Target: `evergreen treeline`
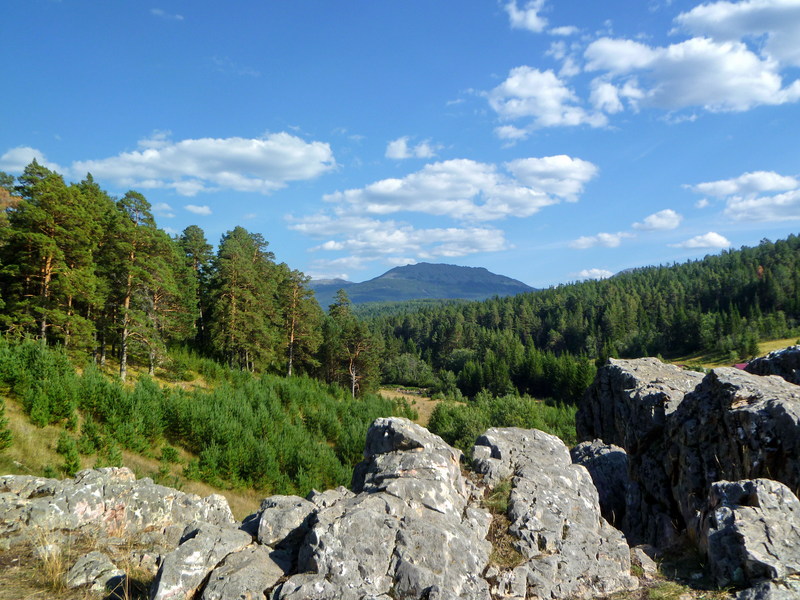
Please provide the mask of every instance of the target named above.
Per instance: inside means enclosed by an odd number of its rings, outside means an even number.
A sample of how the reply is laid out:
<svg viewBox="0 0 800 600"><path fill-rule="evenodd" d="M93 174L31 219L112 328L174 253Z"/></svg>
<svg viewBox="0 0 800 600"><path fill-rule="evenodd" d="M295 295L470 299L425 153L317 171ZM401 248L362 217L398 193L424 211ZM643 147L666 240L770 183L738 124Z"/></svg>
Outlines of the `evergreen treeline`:
<svg viewBox="0 0 800 600"><path fill-rule="evenodd" d="M796 336L800 317L800 238L794 235L775 243L765 240L755 248L747 247L679 265L642 268L604 280L563 285L545 290L477 303L431 307L407 313L376 315L369 323L384 338L384 378L406 384L434 385L444 392L459 392L470 397L485 389L499 396L514 392L575 402L594 376L594 364L610 357L677 356L698 351L715 352L732 361L756 355L758 339Z"/></svg>
<svg viewBox="0 0 800 600"><path fill-rule="evenodd" d="M185 466L184 475L223 487L253 487L270 493L306 495L312 488L322 489L349 484L353 466L361 459L367 428L375 418L395 414L414 417L409 405L370 395L354 399L347 390L306 377L287 377L265 374L257 377L245 371L223 368L207 359L195 359L191 366L204 372L207 380L215 384L213 390L188 392L178 387L163 387L150 378L141 376L133 387L107 377L90 362L79 376L63 348L49 348L34 340L11 344L0 337L0 383L19 398L31 421L40 426L63 422L66 426L56 449L65 458L60 470L69 476L82 466L122 465L122 448L146 455L165 443L161 458L178 456L171 444L183 446L197 457ZM8 439L0 418L0 449Z"/></svg>
<svg viewBox="0 0 800 600"><path fill-rule="evenodd" d="M151 376L169 361L169 349L190 347L233 368L259 373L306 374L344 385L354 396L376 385L378 342L354 316L346 297L339 296L330 315L325 315L314 299L306 275L276 262L263 235L237 227L222 236L215 254L200 228L192 225L173 238L157 227L150 205L142 194L131 190L118 200L111 197L88 174L82 182L67 184L62 176L33 161L18 178L0 172L0 315L0 330L9 339L37 338L46 345L91 353L95 363L103 367L111 356L118 362L120 378L125 381L131 361L147 367Z"/></svg>

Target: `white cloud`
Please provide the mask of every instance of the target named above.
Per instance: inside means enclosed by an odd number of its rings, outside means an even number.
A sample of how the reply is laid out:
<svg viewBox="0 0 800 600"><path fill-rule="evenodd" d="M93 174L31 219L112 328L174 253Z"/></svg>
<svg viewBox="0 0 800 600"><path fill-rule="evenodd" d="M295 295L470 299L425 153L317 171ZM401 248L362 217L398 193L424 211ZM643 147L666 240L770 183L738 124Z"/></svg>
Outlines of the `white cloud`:
<svg viewBox="0 0 800 600"><path fill-rule="evenodd" d="M432 260L458 257L481 252L494 252L508 249L503 231L494 228L480 227L455 227L418 229L409 224L390 220L385 221L357 216L336 216L318 214L298 219L290 218L289 228L299 232L324 241L311 250L315 251L344 252L347 256L331 259L320 259L313 264L312 271L329 271L334 268L341 269L360 268L368 262L379 260L388 264L406 264L420 260Z"/></svg>
<svg viewBox="0 0 800 600"><path fill-rule="evenodd" d="M464 221L485 221L513 217L529 217L546 206L558 203L561 199L574 200L584 184L596 174L597 168L589 162L564 156L534 159L519 159L505 165L513 177L501 172L497 166L465 159L457 159L428 164L422 169L404 177L380 180L364 187L326 195L324 199L329 202L337 203L340 214L359 214L382 215L406 211L449 217Z"/></svg>
<svg viewBox="0 0 800 600"><path fill-rule="evenodd" d="M549 34L559 36L569 36L574 35L579 32L578 28L574 26L562 26L558 27L552 28L548 31Z"/></svg>
<svg viewBox="0 0 800 600"><path fill-rule="evenodd" d="M792 176L784 176L772 171L757 171L745 173L734 178L684 186L695 192L722 199L726 201L725 216L736 221L752 221L759 222L795 220L800 219L800 180ZM703 199L697 204L699 208L702 201L704 206L708 206L708 201Z"/></svg>
<svg viewBox="0 0 800 600"><path fill-rule="evenodd" d="M413 146L409 146L409 136L403 136L388 143L385 154L386 158L397 159L420 158L430 158L435 157L440 147L431 144L429 140L425 140Z"/></svg>
<svg viewBox="0 0 800 600"><path fill-rule="evenodd" d="M198 205L188 204L184 206L184 209L194 214L204 216L208 216L212 214L212 210L209 206L205 205Z"/></svg>
<svg viewBox="0 0 800 600"><path fill-rule="evenodd" d="M695 207L699 209L702 209L707 207L711 204L707 198L702 198L695 203Z"/></svg>
<svg viewBox="0 0 800 600"><path fill-rule="evenodd" d="M565 199L569 201L577 201L577 196L583 192L583 186L597 175L598 169L593 163L565 155L558 155L540 158L529 158L519 159L506 163L506 167L517 179L522 184Z"/></svg>
<svg viewBox="0 0 800 600"><path fill-rule="evenodd" d="M650 215L641 222L634 223L633 228L641 230L651 231L656 230L669 230L677 228L683 219L682 215L671 209L666 209Z"/></svg>
<svg viewBox="0 0 800 600"><path fill-rule="evenodd" d="M680 243L674 244L670 244L670 246L679 248L694 249L708 248L713 249L722 249L730 247L731 243L723 236L715 232L709 232L703 235L699 235Z"/></svg>
<svg viewBox="0 0 800 600"><path fill-rule="evenodd" d="M757 194L759 193L789 191L800 187L800 182L797 178L790 176L784 176L772 171L757 171L745 173L735 178L702 183L686 187L696 192L720 198L734 195Z"/></svg>
<svg viewBox="0 0 800 600"><path fill-rule="evenodd" d="M631 238L635 235L626 232L610 233L601 233L591 236L583 236L569 243L569 247L576 249L586 249L598 246L608 247L611 248L620 246L622 240L626 238Z"/></svg>
<svg viewBox="0 0 800 600"><path fill-rule="evenodd" d="M721 1L702 4L679 16L675 19L685 30L697 35L709 35L716 39L731 40L752 39L759 47L762 53L789 65L800 66L800 4L795 0L746 0L738 2Z"/></svg>
<svg viewBox="0 0 800 600"><path fill-rule="evenodd" d="M758 197L743 197L735 196L728 199L724 214L733 220L742 221L756 221L760 222L800 220L800 189L770 196Z"/></svg>
<svg viewBox="0 0 800 600"><path fill-rule="evenodd" d="M591 43L585 51L586 69L590 71L605 71L610 78L621 78L618 89L626 89L634 108L639 104L672 110L694 107L702 107L710 112L743 111L761 105L774 105L797 101L800 97L800 80L784 88L777 61L756 55L742 41L715 41L709 38L694 38L665 47L650 47L642 43L624 39L602 38Z"/></svg>
<svg viewBox="0 0 800 600"><path fill-rule="evenodd" d="M542 17L539 13L544 6L546 0L530 0L524 4L523 8L519 8L516 0L511 0L505 5L505 9L508 14L510 22L512 28L526 29L536 33L541 33L547 26L548 22L546 18Z"/></svg>
<svg viewBox="0 0 800 600"><path fill-rule="evenodd" d="M615 86L607 81L598 78L592 81L590 100L593 106L598 110L609 114L613 114L623 111L624 107L620 98L620 90Z"/></svg>
<svg viewBox="0 0 800 600"><path fill-rule="evenodd" d="M53 171L64 174L64 170L60 166L55 163L48 161L43 153L37 149L26 146L19 146L6 151L0 158L0 169L13 173L21 173L25 168L29 164L35 159L41 165Z"/></svg>
<svg viewBox="0 0 800 600"><path fill-rule="evenodd" d="M575 275L579 279L603 279L611 277L614 273L611 271L606 269L594 268L582 270Z"/></svg>
<svg viewBox="0 0 800 600"><path fill-rule="evenodd" d="M607 118L601 113L589 113L577 104L578 100L577 95L561 81L552 70L543 71L527 66L520 66L511 70L507 79L487 94L490 107L504 120L531 119L527 131L548 127L588 125L592 127L601 127L607 124Z"/></svg>
<svg viewBox="0 0 800 600"><path fill-rule="evenodd" d="M153 213L157 216L168 218L173 218L176 216L172 207L168 203L160 202L152 205Z"/></svg>
<svg viewBox="0 0 800 600"><path fill-rule="evenodd" d="M172 20L183 21L184 17L179 14L172 14L168 13L162 9L158 8L150 8L150 13L154 16L167 20Z"/></svg>
<svg viewBox="0 0 800 600"><path fill-rule="evenodd" d="M74 162L72 172L90 172L99 179L111 180L122 186L145 188L172 188L182 195L193 196L200 192L225 189L266 194L283 187L290 181L311 179L334 168L336 164L329 144L317 141L309 142L285 132L269 134L259 138L212 138L190 139L174 142L167 140L163 132L139 143L142 150L122 153L110 158Z"/></svg>

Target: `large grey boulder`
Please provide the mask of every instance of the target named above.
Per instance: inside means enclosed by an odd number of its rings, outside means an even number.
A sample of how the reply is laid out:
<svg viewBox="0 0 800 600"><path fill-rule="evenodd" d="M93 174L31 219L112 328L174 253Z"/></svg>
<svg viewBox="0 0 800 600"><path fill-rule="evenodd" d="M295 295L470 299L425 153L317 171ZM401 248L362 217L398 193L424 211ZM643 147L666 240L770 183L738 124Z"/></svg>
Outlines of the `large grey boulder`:
<svg viewBox="0 0 800 600"><path fill-rule="evenodd" d="M509 476L512 484L507 515L510 521L509 533L516 539L515 546L525 559L524 564L495 579L516 596L534 598L592 598L598 595L638 588L638 582L630 573L630 551L623 535L608 524L601 515L597 492L586 469L572 463L568 450L559 438L536 430L502 429L492 428L479 438L473 451L474 470L484 475L488 485L494 486ZM520 596L521 582L528 596Z"/></svg>
<svg viewBox="0 0 800 600"><path fill-rule="evenodd" d="M230 525L214 525L203 523L188 525L184 542L175 550L166 556L151 587L151 600L187 600L194 597L201 585L216 567L228 556L244 549L252 543L252 538L249 534Z"/></svg>
<svg viewBox="0 0 800 600"><path fill-rule="evenodd" d="M605 519L617 528L621 528L626 516L626 499L629 488L633 485L628 476L628 457L626 452L621 448L612 444L606 444L599 440L581 442L569 452L574 463L585 467L590 474L597 490L602 514Z"/></svg>
<svg viewBox="0 0 800 600"><path fill-rule="evenodd" d="M92 591L102 591L111 590L121 583L125 572L116 567L105 553L98 551L93 551L80 557L65 575L65 583L67 588L72 589L83 586L89 586Z"/></svg>
<svg viewBox="0 0 800 600"><path fill-rule="evenodd" d="M796 576L792 576L777 580L765 581L752 587L741 591L736 595L735 600L797 600L800 596L800 577Z"/></svg>
<svg viewBox="0 0 800 600"><path fill-rule="evenodd" d="M274 592L275 599L341 598L345 600L366 598L411 598L432 597L441 590L449 597L489 600L488 584L480 577L488 560L490 545L485 539L487 519L481 520L467 508L469 489L460 471L460 453L435 435L404 418L376 419L368 433L364 460L356 470L353 479L354 496L342 494L341 499L325 506L312 515L310 529L299 551L297 570L300 574L292 576Z"/></svg>
<svg viewBox="0 0 800 600"><path fill-rule="evenodd" d="M793 490L800 490L800 388L776 376L761 377L733 368L718 368L709 373L695 391L687 395L676 411L670 416L665 433L668 440L664 462L672 483L672 495L691 534L700 535L700 521L712 483L723 480L732 481L760 478L767 478L782 482Z"/></svg>
<svg viewBox="0 0 800 600"><path fill-rule="evenodd" d="M210 574L199 600L264 600L266 591L274 587L281 577L287 574L291 568L291 556L285 552L273 550L266 546L253 544L239 552L233 553L224 559Z"/></svg>
<svg viewBox="0 0 800 600"><path fill-rule="evenodd" d="M623 448L628 456L628 477L634 483L626 488L626 518L621 524L630 542L669 545L677 536L681 527L675 526L675 515L677 511L671 498L671 482L664 465L665 441L665 427L668 419L680 406L686 394L694 390L703 378L703 374L663 363L655 358L642 358L633 360L609 359L608 364L599 369L596 378L586 392L576 417L576 426L579 440L586 441L597 439Z"/></svg>
<svg viewBox="0 0 800 600"><path fill-rule="evenodd" d="M722 481L712 484L709 496L709 508L705 515L703 526L703 544L706 548L711 571L720 587L734 586L741 587L768 580L800 574L800 501L784 484L764 478L734 482Z"/></svg>
<svg viewBox="0 0 800 600"><path fill-rule="evenodd" d="M210 523L233 523L234 519L227 502L223 496L217 494L202 498L153 483L149 478L137 480L130 469L123 467L80 471L73 479L58 480L19 475L0 476L0 534L15 534L23 537L31 527L41 531L93 529L117 535L122 533L133 534L145 531L163 529L173 524L184 525L192 521L202 521Z"/></svg>
<svg viewBox="0 0 800 600"><path fill-rule="evenodd" d="M749 362L745 368L746 371L757 375L777 375L789 382L795 384L800 385L800 344L771 352L766 356L757 358Z"/></svg>

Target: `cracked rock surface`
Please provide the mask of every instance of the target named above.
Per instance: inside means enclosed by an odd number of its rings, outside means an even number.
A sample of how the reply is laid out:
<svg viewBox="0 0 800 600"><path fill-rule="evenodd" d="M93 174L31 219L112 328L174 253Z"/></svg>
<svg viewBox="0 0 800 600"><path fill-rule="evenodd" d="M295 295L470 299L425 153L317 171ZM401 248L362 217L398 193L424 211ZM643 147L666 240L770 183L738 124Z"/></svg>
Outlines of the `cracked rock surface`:
<svg viewBox="0 0 800 600"><path fill-rule="evenodd" d="M509 533L515 538L514 544L526 561L502 577L505 587L527 591L527 598L593 598L599 595L638 588L638 580L630 575L630 550L622 533L610 526L601 515L597 491L587 470L580 465L573 465L568 450L559 438L536 430L500 429L492 428L478 439L473 454L475 471L484 474L490 486L510 476L512 484L507 515L510 521Z"/></svg>
<svg viewBox="0 0 800 600"><path fill-rule="evenodd" d="M475 451L486 483L475 483L461 474L461 453L432 433L404 418L377 419L368 430L364 461L355 468L351 491L342 488L309 494L305 500L290 496L274 496L263 501L260 512L235 525L202 529L165 559L153 600L196 597L205 600L268 598L272 600L425 600L513 598L530 599L589 598L619 590L636 588L638 581L630 576L629 550L624 538L601 517L597 494L587 470L571 464L568 450L559 439L535 430L489 430ZM523 564L509 570L492 563L492 545L487 539L493 516L481 506L486 489L513 475L508 515L512 523L509 532L524 555Z"/></svg>

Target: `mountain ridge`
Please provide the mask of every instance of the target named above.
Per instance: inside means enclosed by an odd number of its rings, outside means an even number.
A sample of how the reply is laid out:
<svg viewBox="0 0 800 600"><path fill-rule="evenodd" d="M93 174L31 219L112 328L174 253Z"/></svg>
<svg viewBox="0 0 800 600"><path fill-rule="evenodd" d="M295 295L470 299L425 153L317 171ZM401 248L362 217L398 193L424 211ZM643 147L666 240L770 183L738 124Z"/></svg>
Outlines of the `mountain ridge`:
<svg viewBox="0 0 800 600"><path fill-rule="evenodd" d="M353 304L361 304L369 302L394 302L423 299L452 299L481 300L497 296L508 296L520 293L535 291L535 289L515 279L493 273L482 267L469 267L439 263L422 263L395 267L375 278L359 283L352 282L342 279L312 280L308 286L315 291L319 304L324 308L331 304L339 289L344 289Z"/></svg>

